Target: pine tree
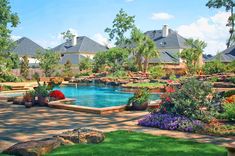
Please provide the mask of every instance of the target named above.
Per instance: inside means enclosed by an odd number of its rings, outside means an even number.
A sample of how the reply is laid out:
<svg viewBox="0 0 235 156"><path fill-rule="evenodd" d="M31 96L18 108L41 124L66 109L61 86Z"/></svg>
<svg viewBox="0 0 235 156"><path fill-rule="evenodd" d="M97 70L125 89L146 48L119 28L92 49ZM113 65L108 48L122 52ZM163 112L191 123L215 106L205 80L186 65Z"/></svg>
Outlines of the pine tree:
<svg viewBox="0 0 235 156"><path fill-rule="evenodd" d="M23 76L26 80L29 74L29 61L27 56L23 56L23 60L21 61L20 68L20 72L21 76Z"/></svg>

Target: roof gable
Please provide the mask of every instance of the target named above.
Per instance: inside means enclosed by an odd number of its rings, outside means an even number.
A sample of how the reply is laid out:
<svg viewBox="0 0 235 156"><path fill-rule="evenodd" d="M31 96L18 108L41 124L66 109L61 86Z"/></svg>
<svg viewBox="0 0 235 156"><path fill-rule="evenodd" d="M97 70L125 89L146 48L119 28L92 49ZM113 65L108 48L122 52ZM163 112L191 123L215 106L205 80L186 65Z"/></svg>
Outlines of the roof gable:
<svg viewBox="0 0 235 156"><path fill-rule="evenodd" d="M45 51L45 49L39 45L28 38L24 37L22 37L22 38L18 40L15 42L15 46L13 47L11 51L16 53L20 56L24 56L25 55L33 57L35 56L37 51Z"/></svg>
<svg viewBox="0 0 235 156"><path fill-rule="evenodd" d="M77 44L74 46L67 46L69 45L68 42L66 42L52 49L54 51L65 53L68 52L83 52L96 53L100 51L106 51L108 48L100 44L89 38L85 36L79 36L81 37L77 37Z"/></svg>
<svg viewBox="0 0 235 156"><path fill-rule="evenodd" d="M232 46L226 49L222 52L218 54L213 57L208 59L208 60L205 61L208 62L216 60L220 60L222 62L231 62L235 60L235 45Z"/></svg>
<svg viewBox="0 0 235 156"><path fill-rule="evenodd" d="M166 37L162 37L162 30L154 30L145 32L145 34L149 36L156 44L156 46L160 49L182 49L187 48L186 43L185 45L186 39L184 38L176 32L171 29L169 29L168 32L168 36Z"/></svg>

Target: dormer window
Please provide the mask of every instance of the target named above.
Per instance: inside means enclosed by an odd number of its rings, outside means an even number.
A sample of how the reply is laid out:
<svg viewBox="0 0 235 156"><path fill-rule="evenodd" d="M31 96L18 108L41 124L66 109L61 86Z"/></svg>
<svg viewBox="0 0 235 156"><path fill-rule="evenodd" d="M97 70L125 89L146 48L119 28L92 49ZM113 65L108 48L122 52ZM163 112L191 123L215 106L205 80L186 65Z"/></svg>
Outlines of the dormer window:
<svg viewBox="0 0 235 156"><path fill-rule="evenodd" d="M160 42L160 44L162 47L166 45L166 42Z"/></svg>

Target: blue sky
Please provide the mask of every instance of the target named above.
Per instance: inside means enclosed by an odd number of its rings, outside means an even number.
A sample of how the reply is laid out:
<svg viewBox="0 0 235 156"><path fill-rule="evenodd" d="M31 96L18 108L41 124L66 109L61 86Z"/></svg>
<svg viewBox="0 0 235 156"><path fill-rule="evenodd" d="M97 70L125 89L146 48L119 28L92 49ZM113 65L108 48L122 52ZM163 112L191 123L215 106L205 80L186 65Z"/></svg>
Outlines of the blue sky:
<svg viewBox="0 0 235 156"><path fill-rule="evenodd" d="M205 52L214 54L219 50L223 50L225 47L225 42L228 35L226 27L225 27L227 15L223 10L209 9L205 6L206 0L126 0L10 0L12 11L18 13L21 22L19 26L13 30L12 34L14 39L25 36L33 40L44 47L53 47L64 41L61 38L60 33L69 29L81 36L85 35L101 43L107 42L107 34L104 33L104 29L111 26L117 12L122 8L130 15L136 15L136 25L143 31L157 29L161 29L163 24L168 24L170 28L176 30L185 37L192 37L204 40L208 43L208 47Z"/></svg>

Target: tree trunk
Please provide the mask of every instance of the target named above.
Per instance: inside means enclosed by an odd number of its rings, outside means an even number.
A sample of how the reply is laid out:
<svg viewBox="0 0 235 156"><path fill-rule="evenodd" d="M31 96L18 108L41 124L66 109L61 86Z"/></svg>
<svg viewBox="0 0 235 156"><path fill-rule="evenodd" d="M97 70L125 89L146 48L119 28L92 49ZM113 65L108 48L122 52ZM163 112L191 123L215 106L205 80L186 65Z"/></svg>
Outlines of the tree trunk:
<svg viewBox="0 0 235 156"><path fill-rule="evenodd" d="M148 58L145 58L144 61L144 73L146 73L148 68Z"/></svg>

